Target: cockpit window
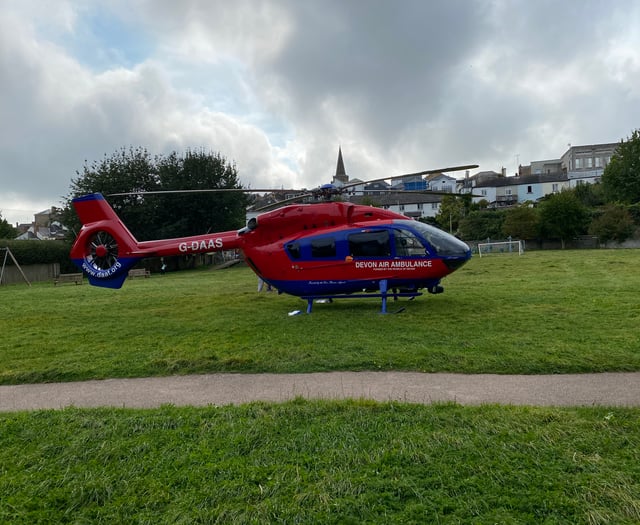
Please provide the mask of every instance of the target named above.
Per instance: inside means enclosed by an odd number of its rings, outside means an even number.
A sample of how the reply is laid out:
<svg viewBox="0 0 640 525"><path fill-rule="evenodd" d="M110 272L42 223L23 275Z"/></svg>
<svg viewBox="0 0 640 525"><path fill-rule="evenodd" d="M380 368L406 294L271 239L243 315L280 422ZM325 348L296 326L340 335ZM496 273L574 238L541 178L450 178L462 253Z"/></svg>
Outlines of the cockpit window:
<svg viewBox="0 0 640 525"><path fill-rule="evenodd" d="M348 235L349 251L350 255L357 257L387 257L391 255L389 233L387 230L372 231L355 233Z"/></svg>
<svg viewBox="0 0 640 525"><path fill-rule="evenodd" d="M408 230L395 230L394 232L396 256L418 256L426 254L426 249L414 233Z"/></svg>
<svg viewBox="0 0 640 525"><path fill-rule="evenodd" d="M291 242L286 245L286 248L289 254L292 259L300 259L301 255L300 245L299 242Z"/></svg>
<svg viewBox="0 0 640 525"><path fill-rule="evenodd" d="M467 255L470 249L467 244L461 241L455 237L433 226L418 221L404 220L397 220L396 223L404 225L414 230L429 243L437 255L444 256L452 256L459 257Z"/></svg>

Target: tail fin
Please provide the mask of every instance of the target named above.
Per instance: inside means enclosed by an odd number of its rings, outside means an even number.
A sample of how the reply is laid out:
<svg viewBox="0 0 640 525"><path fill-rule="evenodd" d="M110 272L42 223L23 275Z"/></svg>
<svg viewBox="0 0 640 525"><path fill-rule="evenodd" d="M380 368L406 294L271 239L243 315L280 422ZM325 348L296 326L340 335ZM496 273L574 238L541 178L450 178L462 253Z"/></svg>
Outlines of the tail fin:
<svg viewBox="0 0 640 525"><path fill-rule="evenodd" d="M135 238L118 217L115 212L100 193L96 193L73 199L73 204L83 226L71 250L71 260L86 273L91 284L104 287L115 288L120 288L126 279L129 270L143 256L138 247L138 243Z"/></svg>

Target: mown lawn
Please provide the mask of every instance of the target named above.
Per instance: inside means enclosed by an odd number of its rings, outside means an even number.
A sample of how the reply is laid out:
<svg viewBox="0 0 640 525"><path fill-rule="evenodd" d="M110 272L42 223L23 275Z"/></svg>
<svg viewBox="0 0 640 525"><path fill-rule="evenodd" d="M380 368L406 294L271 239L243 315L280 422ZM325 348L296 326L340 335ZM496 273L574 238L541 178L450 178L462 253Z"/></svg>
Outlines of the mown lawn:
<svg viewBox="0 0 640 525"><path fill-rule="evenodd" d="M394 523L600 523L631 524L640 522L640 409L565 409L491 406L461 407L450 403L424 406L393 403L383 404L360 401L311 402L299 400L279 405L257 403L236 407L182 408L166 407L155 410L100 409L0 414L0 522L5 523Z"/></svg>
<svg viewBox="0 0 640 525"><path fill-rule="evenodd" d="M128 281L121 290L69 285L55 287L51 284L0 286L0 384L226 371L257 372L302 372L336 370L386 370L447 371L469 373L554 373L640 370L640 334L636 328L640 319L640 250L601 250L597 251L529 252L522 256L474 257L467 265L444 280L445 294L391 303L390 310L406 307L401 314L381 316L377 299L355 299L315 305L312 315L288 316L292 310L305 310L305 302L295 297L258 292L256 278L248 268L192 271Z"/></svg>
<svg viewBox="0 0 640 525"><path fill-rule="evenodd" d="M499 406L464 407L454 404L417 405L360 401L296 401L285 403L199 408L164 407L152 410L106 409L0 413L0 523L523 523L634 524L640 522L640 408L546 408ZM306 305L298 298L256 292L256 277L246 268L178 273L127 282L121 291L82 286L22 285L0 287L0 383L11 383L223 371L274 372L381 369L466 372L541 373L640 370L640 353L637 331L640 251L529 252L525 256L479 257L445 280L446 293L397 304L406 311L382 317L377 300L350 300L315 306L312 316L287 314Z"/></svg>

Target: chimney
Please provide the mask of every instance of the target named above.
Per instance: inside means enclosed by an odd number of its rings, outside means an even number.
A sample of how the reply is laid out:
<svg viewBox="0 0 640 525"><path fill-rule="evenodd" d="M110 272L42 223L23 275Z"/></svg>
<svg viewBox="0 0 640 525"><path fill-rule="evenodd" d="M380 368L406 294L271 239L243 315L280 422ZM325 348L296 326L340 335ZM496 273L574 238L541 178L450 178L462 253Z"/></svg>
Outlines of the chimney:
<svg viewBox="0 0 640 525"><path fill-rule="evenodd" d="M504 167L502 167L501 173L502 177L506 177L506 168Z"/></svg>

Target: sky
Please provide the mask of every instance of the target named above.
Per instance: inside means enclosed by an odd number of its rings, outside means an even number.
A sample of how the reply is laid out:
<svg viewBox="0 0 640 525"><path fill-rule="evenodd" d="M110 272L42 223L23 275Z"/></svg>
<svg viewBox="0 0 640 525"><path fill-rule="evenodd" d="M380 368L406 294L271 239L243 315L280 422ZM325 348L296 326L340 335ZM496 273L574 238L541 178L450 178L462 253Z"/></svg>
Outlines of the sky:
<svg viewBox="0 0 640 525"><path fill-rule="evenodd" d="M364 180L459 165L480 164L479 171L506 169L509 175L535 160L558 159L571 146L625 141L640 124L640 2L629 0L184 0L0 0L0 215L12 224L33 221L33 214L62 203L82 168L124 149L143 147L153 155L183 154L189 150L216 152L235 165L242 186L257 188L312 188L331 181L341 146L347 175Z"/></svg>

